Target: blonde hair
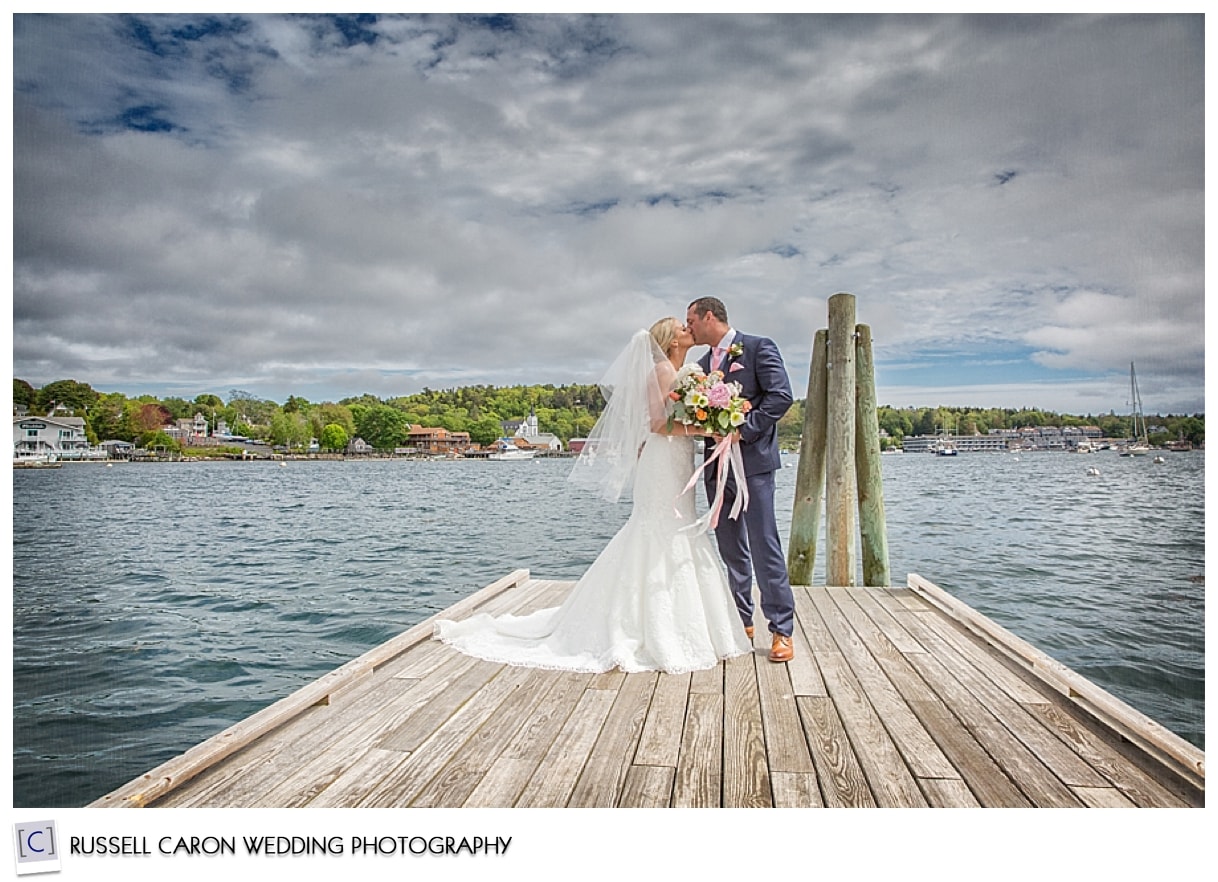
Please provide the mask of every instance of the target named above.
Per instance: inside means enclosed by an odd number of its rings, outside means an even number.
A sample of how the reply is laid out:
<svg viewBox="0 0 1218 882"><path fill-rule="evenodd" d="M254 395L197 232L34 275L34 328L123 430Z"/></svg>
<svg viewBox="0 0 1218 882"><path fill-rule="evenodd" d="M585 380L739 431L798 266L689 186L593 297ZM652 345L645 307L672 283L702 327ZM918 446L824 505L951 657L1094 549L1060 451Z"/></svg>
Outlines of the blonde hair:
<svg viewBox="0 0 1218 882"><path fill-rule="evenodd" d="M667 317L659 320L650 328L650 334L662 352L667 354L671 345L675 340L682 324L676 317Z"/></svg>

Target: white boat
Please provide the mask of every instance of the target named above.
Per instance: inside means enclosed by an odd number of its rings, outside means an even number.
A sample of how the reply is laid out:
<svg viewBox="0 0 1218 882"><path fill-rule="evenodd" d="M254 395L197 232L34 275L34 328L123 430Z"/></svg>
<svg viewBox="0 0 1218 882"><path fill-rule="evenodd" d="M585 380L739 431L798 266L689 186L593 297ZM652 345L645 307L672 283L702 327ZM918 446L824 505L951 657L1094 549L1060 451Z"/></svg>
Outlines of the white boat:
<svg viewBox="0 0 1218 882"><path fill-rule="evenodd" d="M1118 450L1119 456L1140 456L1149 454L1151 448L1149 444L1147 428L1136 380L1136 375L1132 361L1130 372L1131 380L1131 404L1133 412L1132 439Z"/></svg>
<svg viewBox="0 0 1218 882"><path fill-rule="evenodd" d="M946 438L943 438L931 446L931 450L938 456L956 456L958 451L954 443Z"/></svg>
<svg viewBox="0 0 1218 882"><path fill-rule="evenodd" d="M525 460L533 459L536 455L536 450L524 449L517 446L511 439L502 438L496 443L494 452L488 454L488 459L500 461Z"/></svg>

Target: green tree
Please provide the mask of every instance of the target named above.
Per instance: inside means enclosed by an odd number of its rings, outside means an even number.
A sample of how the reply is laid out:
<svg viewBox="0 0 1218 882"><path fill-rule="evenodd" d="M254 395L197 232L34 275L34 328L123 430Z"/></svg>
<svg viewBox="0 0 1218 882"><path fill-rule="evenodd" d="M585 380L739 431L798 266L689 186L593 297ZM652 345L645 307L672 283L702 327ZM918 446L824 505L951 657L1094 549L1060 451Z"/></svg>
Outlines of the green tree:
<svg viewBox="0 0 1218 882"><path fill-rule="evenodd" d="M356 415L356 426L357 434L373 447L380 450L391 450L404 444L408 436L409 426L403 413L399 410L387 405L378 405L365 409L361 409Z"/></svg>
<svg viewBox="0 0 1218 882"><path fill-rule="evenodd" d="M308 413L308 417L311 429L311 436L319 439L326 426L335 424L343 428L349 438L355 433L355 423L351 408L345 405L327 402L311 407Z"/></svg>
<svg viewBox="0 0 1218 882"><path fill-rule="evenodd" d="M75 414L83 416L100 395L88 384L69 379L55 381L44 386L38 392L36 398L36 407L41 413L48 414L53 406L64 406Z"/></svg>
<svg viewBox="0 0 1218 882"><path fill-rule="evenodd" d="M1189 441L1195 446L1204 443L1205 433L1204 421L1196 416L1191 416L1182 418L1175 427L1177 434L1182 434L1185 440Z"/></svg>
<svg viewBox="0 0 1218 882"><path fill-rule="evenodd" d="M330 423L323 428L319 437L319 444L324 450L337 451L345 450L349 442L350 438L344 427L335 423Z"/></svg>
<svg viewBox="0 0 1218 882"><path fill-rule="evenodd" d="M912 412L908 409L898 410L886 405L877 408L877 414L880 427L886 431L891 438L898 439L914 434L914 423Z"/></svg>
<svg viewBox="0 0 1218 882"><path fill-rule="evenodd" d="M365 393L358 397L342 399L339 403L350 407L358 405L366 408L384 404L382 400L368 393Z"/></svg>
<svg viewBox="0 0 1218 882"><path fill-rule="evenodd" d="M181 452L181 446L179 442L163 431L158 430L143 433L138 442L139 447L150 450L162 449L174 452Z"/></svg>
<svg viewBox="0 0 1218 882"><path fill-rule="evenodd" d="M485 412L479 419L470 424L469 432L472 442L484 446L491 444L498 438L501 432L501 421L498 415L492 412Z"/></svg>
<svg viewBox="0 0 1218 882"><path fill-rule="evenodd" d="M264 434L269 431L272 416L279 411L279 406L273 401L259 399L251 394L240 390L231 390L229 402L229 408L234 417L229 422L247 424L254 433L261 430Z"/></svg>
<svg viewBox="0 0 1218 882"><path fill-rule="evenodd" d="M284 412L280 411L271 416L269 436L273 444L283 446L291 450L305 447L311 438L310 428L307 419L299 412Z"/></svg>
<svg viewBox="0 0 1218 882"><path fill-rule="evenodd" d="M162 406L166 408L174 419L187 419L193 417L195 413L199 411L197 407L191 403L179 397L169 397L161 400Z"/></svg>
<svg viewBox="0 0 1218 882"><path fill-rule="evenodd" d="M112 439L133 441L134 438L128 417L126 396L121 393L108 393L101 395L90 409L87 419L89 429L99 442Z"/></svg>
<svg viewBox="0 0 1218 882"><path fill-rule="evenodd" d="M13 383L13 394L14 404L29 407L35 403L37 399L37 393L31 384L24 380L14 378Z"/></svg>

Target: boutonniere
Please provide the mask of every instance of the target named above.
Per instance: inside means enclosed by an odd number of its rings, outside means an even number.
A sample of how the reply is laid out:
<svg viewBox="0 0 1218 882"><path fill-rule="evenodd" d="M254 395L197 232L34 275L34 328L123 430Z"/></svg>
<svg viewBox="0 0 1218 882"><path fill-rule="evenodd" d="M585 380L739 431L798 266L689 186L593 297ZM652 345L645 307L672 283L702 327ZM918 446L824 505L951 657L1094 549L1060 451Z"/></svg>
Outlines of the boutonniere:
<svg viewBox="0 0 1218 882"><path fill-rule="evenodd" d="M729 356L734 358L738 358L742 356L744 352L744 348L742 344L737 342L729 346L727 351Z"/></svg>

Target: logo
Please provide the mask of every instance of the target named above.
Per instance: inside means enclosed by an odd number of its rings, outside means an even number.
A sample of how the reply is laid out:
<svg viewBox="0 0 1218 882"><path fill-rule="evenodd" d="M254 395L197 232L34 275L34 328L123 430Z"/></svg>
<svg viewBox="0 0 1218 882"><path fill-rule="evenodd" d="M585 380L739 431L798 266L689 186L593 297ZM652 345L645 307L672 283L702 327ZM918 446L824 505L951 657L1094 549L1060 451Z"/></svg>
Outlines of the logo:
<svg viewBox="0 0 1218 882"><path fill-rule="evenodd" d="M16 872L18 876L60 871L60 864L56 826L54 821L39 821L14 824Z"/></svg>

